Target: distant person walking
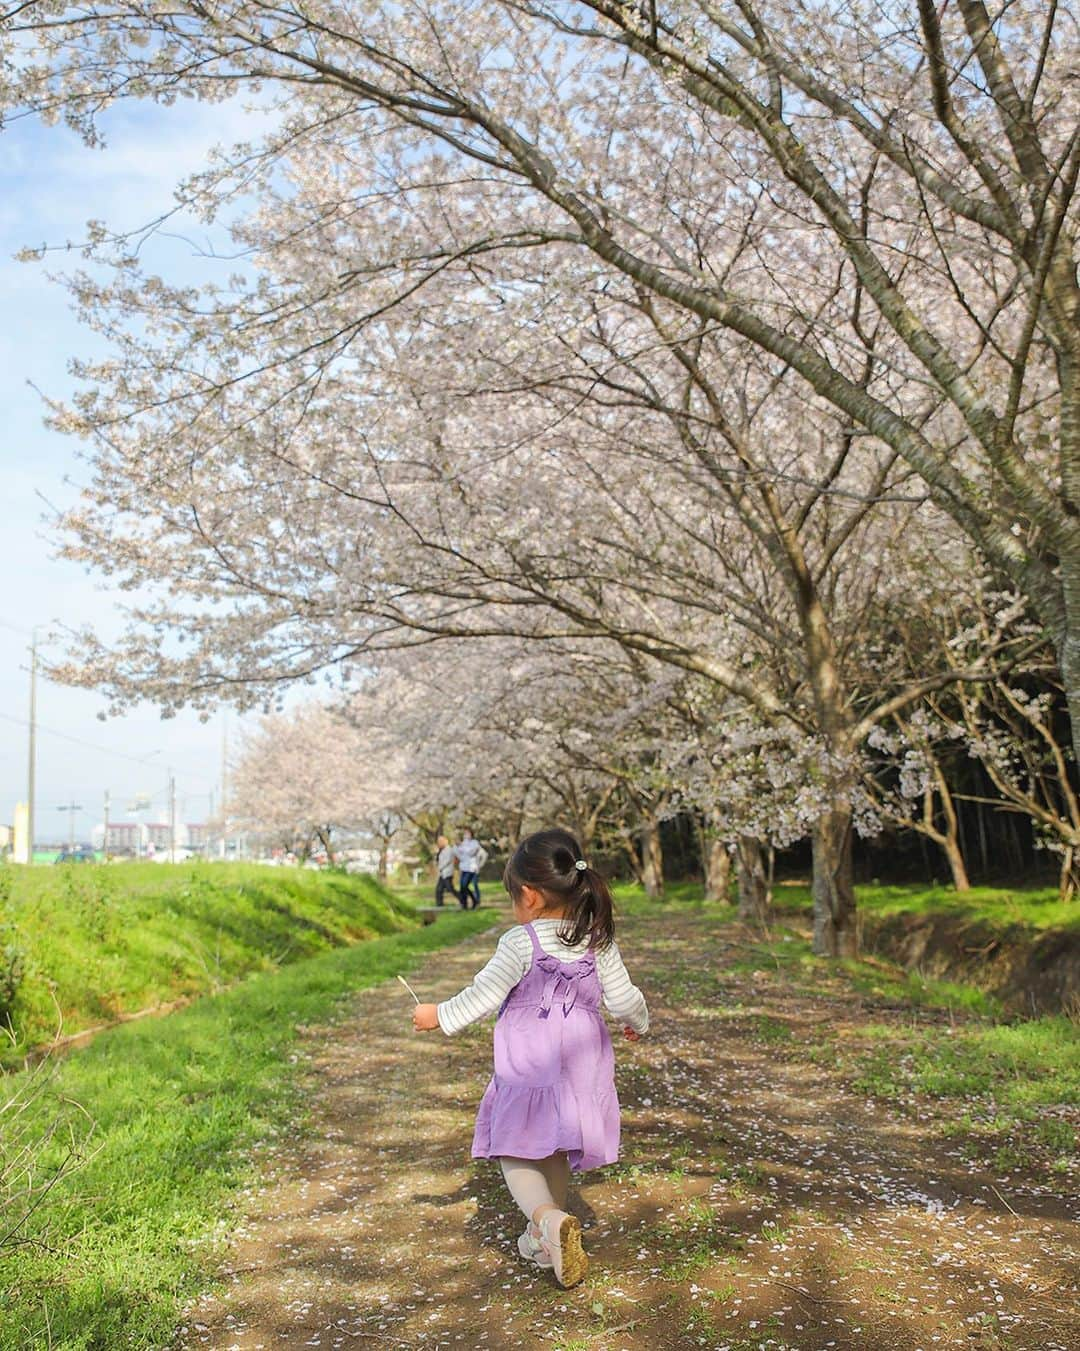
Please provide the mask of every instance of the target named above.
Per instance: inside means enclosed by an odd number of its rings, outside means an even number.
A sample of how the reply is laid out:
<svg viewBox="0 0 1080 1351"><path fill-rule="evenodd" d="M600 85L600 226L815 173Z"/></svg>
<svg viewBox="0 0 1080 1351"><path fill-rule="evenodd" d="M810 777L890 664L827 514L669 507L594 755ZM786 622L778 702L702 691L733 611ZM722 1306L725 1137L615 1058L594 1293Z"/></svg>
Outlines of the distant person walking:
<svg viewBox="0 0 1080 1351"><path fill-rule="evenodd" d="M444 895L447 890L460 902L461 898L453 883L453 875L457 861L455 851L445 835L439 835L437 842L438 847L437 862L437 878L435 898L435 904L440 907L444 905Z"/></svg>
<svg viewBox="0 0 1080 1351"><path fill-rule="evenodd" d="M478 875L488 856L486 851L469 829L465 828L462 833L462 838L454 851L459 866L459 900L462 908L468 909L471 897L471 908L478 908L481 899L478 879Z"/></svg>

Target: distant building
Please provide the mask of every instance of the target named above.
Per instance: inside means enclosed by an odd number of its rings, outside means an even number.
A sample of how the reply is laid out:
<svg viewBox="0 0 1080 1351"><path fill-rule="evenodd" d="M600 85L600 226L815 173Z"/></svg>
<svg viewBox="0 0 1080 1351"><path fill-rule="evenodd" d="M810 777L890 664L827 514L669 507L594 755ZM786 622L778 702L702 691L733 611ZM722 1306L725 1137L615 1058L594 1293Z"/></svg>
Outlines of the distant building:
<svg viewBox="0 0 1080 1351"><path fill-rule="evenodd" d="M104 842L105 852L114 853L129 853L134 854L139 851L140 832L142 828L139 823L115 822L110 822L108 827L107 838Z"/></svg>
<svg viewBox="0 0 1080 1351"><path fill-rule="evenodd" d="M160 855L168 852L171 847L170 828L167 822L136 823L135 822L109 822L107 842L103 823L96 826L92 832L95 846L104 847L111 855ZM205 823L185 823L176 827L176 848L178 857L193 853L205 854L210 840L210 826Z"/></svg>
<svg viewBox="0 0 1080 1351"><path fill-rule="evenodd" d="M206 852L210 837L210 826L205 823L186 823L184 827L178 831L178 836L184 847L193 852Z"/></svg>
<svg viewBox="0 0 1080 1351"><path fill-rule="evenodd" d="M145 825L145 837L148 844L153 845L155 850L168 850L172 842L170 825L165 822L150 822Z"/></svg>

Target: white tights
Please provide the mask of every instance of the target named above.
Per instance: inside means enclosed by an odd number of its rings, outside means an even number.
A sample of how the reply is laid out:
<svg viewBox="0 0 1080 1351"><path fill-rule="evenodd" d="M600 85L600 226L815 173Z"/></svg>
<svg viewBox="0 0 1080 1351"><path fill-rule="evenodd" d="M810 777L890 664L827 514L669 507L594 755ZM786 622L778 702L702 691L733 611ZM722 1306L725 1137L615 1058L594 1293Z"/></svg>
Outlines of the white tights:
<svg viewBox="0 0 1080 1351"><path fill-rule="evenodd" d="M565 1210L567 1202L570 1173L569 1161L564 1151L542 1159L528 1159L504 1156L498 1159L506 1184L515 1202L530 1221L534 1220L537 1209L545 1206Z"/></svg>

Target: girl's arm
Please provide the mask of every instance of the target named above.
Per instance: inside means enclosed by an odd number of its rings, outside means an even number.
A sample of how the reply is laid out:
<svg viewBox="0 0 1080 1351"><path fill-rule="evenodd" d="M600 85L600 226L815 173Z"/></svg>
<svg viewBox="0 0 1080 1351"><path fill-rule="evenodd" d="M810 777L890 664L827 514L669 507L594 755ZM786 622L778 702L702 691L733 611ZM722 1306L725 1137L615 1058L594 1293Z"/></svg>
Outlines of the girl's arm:
<svg viewBox="0 0 1080 1351"><path fill-rule="evenodd" d="M434 1030L438 1025L448 1035L452 1035L497 1010L511 990L524 976L531 960L531 945L524 929L518 926L503 934L491 959L464 989L450 999L438 1005L419 1005L414 1011L414 1026L419 1030Z"/></svg>
<svg viewBox="0 0 1080 1351"><path fill-rule="evenodd" d="M649 1016L645 998L641 992L631 981L616 944L612 942L608 947L598 954L597 969L602 989L604 1005L613 1018L623 1022L636 1035L644 1034L649 1028Z"/></svg>

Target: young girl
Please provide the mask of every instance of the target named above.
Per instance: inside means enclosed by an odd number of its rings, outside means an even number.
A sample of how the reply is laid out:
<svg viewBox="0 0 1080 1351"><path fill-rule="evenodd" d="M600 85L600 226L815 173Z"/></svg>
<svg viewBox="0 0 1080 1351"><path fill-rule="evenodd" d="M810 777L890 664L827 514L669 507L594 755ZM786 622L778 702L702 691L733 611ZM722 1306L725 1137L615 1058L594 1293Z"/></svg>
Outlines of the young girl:
<svg viewBox="0 0 1080 1351"><path fill-rule="evenodd" d="M501 937L494 956L463 991L439 1005L421 1004L414 1009L414 1028L453 1034L498 1009L494 1043L494 1073L480 1103L472 1149L473 1157L497 1159L511 1195L530 1223L517 1242L520 1255L553 1272L564 1288L577 1284L588 1269L578 1220L566 1211L570 1170L581 1171L617 1161L620 1126L612 1044L600 1010L601 1001L613 1017L625 1023L624 1036L634 1041L649 1028L645 997L632 985L615 944L611 894L604 880L583 860L575 838L566 831L554 829L532 834L519 845L505 867L504 880L518 924Z"/></svg>

